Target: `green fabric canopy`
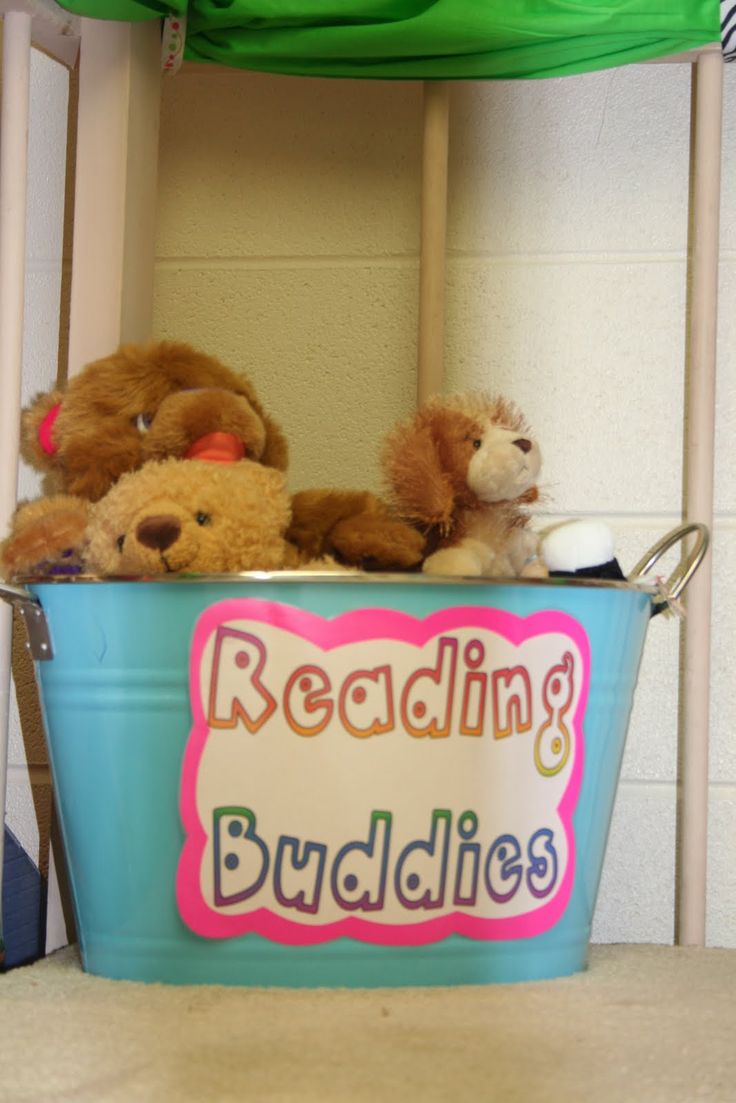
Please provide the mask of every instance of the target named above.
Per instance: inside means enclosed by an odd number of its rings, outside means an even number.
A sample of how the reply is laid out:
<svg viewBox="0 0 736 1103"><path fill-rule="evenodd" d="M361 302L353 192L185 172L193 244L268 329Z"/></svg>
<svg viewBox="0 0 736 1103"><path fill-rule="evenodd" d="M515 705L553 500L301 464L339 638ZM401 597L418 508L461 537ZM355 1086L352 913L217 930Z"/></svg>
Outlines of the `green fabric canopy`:
<svg viewBox="0 0 736 1103"><path fill-rule="evenodd" d="M560 76L647 60L695 48L720 40L719 0L447 0L188 0L59 0L64 8L85 16L132 21L170 15L187 15L185 58L240 68L299 75L403 79L505 79Z"/></svg>

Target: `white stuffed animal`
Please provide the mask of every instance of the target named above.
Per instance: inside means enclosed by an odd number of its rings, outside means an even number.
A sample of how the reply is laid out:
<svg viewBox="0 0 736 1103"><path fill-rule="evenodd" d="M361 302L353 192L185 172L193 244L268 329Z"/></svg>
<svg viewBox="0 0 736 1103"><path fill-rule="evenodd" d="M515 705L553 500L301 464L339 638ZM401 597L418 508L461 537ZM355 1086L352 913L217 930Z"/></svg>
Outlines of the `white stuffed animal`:
<svg viewBox="0 0 736 1103"><path fill-rule="evenodd" d="M541 557L551 576L563 577L617 580L625 580L624 575L616 557L614 537L611 529L605 522L594 519L580 519L564 522L551 528L541 536Z"/></svg>
<svg viewBox="0 0 736 1103"><path fill-rule="evenodd" d="M422 569L430 574L508 577L546 577L547 570L537 556L537 538L529 526L530 518L525 506L537 500L536 481L541 469L541 453L520 411L506 399L478 393L432 398L408 421L398 424L385 441L383 461L388 497L396 513L426 534L428 551Z"/></svg>

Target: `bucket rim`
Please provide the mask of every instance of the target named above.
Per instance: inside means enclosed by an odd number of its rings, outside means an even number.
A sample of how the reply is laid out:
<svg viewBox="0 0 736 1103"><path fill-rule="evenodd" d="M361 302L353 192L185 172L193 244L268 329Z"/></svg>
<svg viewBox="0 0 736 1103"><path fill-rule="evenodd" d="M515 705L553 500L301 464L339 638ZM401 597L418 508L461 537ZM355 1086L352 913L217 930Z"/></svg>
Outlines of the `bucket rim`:
<svg viewBox="0 0 736 1103"><path fill-rule="evenodd" d="M133 576L103 576L91 574L82 574L71 576L21 576L16 583L34 589L39 586L162 585L175 587L206 584L225 585L241 582L253 584L284 583L288 585L309 582L316 582L337 585L357 584L361 586L380 584L392 587L401 585L482 588L504 586L542 588L557 590L562 588L604 590L620 590L654 596L659 592L656 584L638 579L634 581L570 577L522 578L499 576L454 576L417 573L313 570L286 570L282 571L252 571L224 574L177 574L145 577Z"/></svg>

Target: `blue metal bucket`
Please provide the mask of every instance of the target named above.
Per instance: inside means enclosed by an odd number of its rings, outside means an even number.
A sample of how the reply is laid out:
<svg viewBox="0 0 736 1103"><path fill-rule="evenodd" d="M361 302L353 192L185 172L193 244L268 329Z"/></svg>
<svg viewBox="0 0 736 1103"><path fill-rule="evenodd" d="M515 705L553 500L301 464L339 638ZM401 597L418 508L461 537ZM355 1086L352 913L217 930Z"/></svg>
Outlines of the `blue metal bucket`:
<svg viewBox="0 0 736 1103"><path fill-rule="evenodd" d="M452 985L550 978L584 969L602 863L646 628L658 600L656 588L627 582L435 580L429 577L286 573L152 581L40 581L4 594L21 606L31 632L84 966L106 977L178 983L302 986ZM704 553L707 536L700 528L700 543L675 589L681 589ZM667 547L691 528L663 540Z"/></svg>

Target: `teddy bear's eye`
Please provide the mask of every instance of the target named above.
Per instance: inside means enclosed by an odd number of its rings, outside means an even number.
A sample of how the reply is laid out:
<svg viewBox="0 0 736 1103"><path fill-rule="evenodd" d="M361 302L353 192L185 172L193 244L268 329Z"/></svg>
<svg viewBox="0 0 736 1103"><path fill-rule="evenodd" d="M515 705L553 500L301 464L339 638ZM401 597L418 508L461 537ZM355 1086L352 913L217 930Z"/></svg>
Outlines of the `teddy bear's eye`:
<svg viewBox="0 0 736 1103"><path fill-rule="evenodd" d="M141 433L146 433L150 428L153 418L151 414L142 413L135 418L134 423L137 430Z"/></svg>
<svg viewBox="0 0 736 1103"><path fill-rule="evenodd" d="M475 439L472 441L472 445L475 450L481 449L482 441L481 439Z"/></svg>
<svg viewBox="0 0 736 1103"><path fill-rule="evenodd" d="M203 512L197 512L195 519L197 524L201 526L205 525L209 523L211 519L210 515Z"/></svg>
<svg viewBox="0 0 736 1103"><path fill-rule="evenodd" d="M124 547L125 537L124 535L119 535L116 541L116 545L119 552L122 552Z"/></svg>

